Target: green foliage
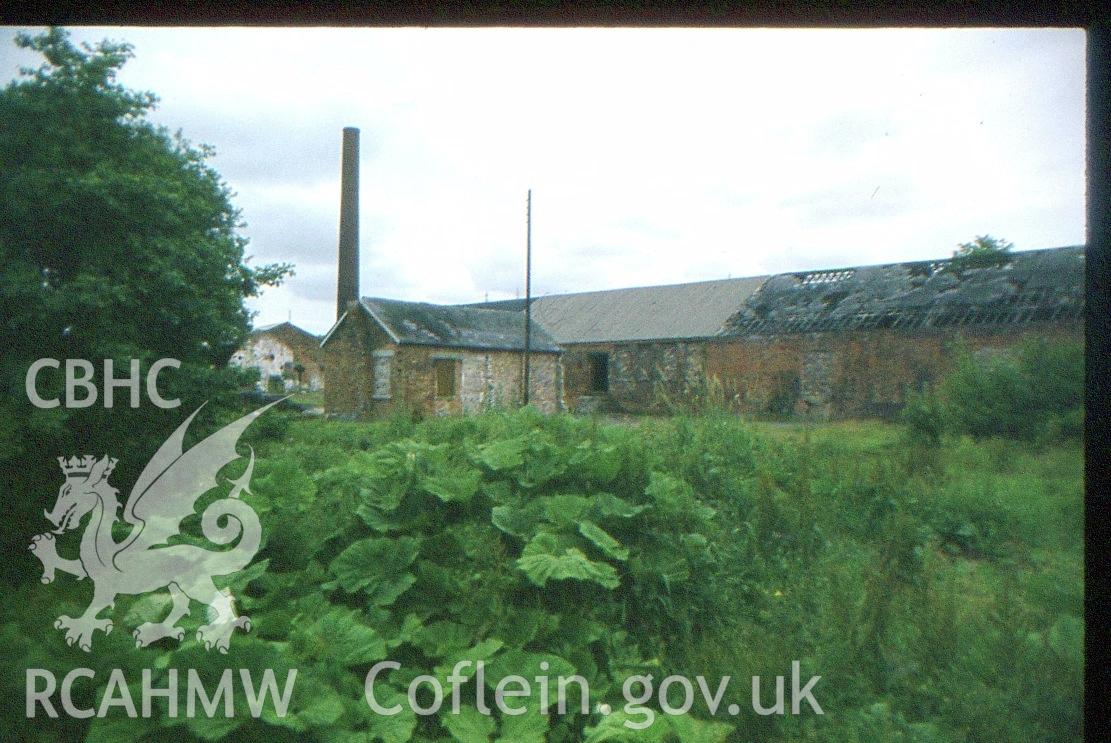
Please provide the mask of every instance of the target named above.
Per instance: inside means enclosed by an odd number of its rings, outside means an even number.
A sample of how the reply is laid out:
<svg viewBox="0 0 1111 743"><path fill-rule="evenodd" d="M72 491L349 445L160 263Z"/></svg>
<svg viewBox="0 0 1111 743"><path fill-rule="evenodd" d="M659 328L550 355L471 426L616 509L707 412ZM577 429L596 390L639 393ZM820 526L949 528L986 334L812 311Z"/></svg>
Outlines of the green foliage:
<svg viewBox="0 0 1111 743"><path fill-rule="evenodd" d="M569 546L570 541L548 532L540 532L525 547L517 564L533 583L542 588L551 580L574 579L584 581L592 581L608 589L616 588L620 582L615 569L609 564L590 561L578 547Z"/></svg>
<svg viewBox="0 0 1111 743"><path fill-rule="evenodd" d="M48 466L56 455L105 450L121 458L118 476L132 476L181 418L147 403L134 410L127 406L40 410L31 406L23 387L29 365L38 358L93 360L99 378L102 359L112 359L117 370L130 370L129 359L139 359L144 377L152 362L165 357L180 359L183 368L160 374L161 395L181 399L185 412L212 401L197 421L199 430L213 424L234 401L243 373L226 366L230 356L246 335L249 317L242 300L289 273L288 265L246 266L239 217L228 188L207 162L213 151L153 124L147 117L158 99L151 93L127 90L115 78L132 53L129 44L105 41L93 46L75 47L65 31L54 28L36 36L17 34L16 45L42 54L44 62L0 90L0 265L0 344L5 349L0 364L0 470L17 492L37 492L45 482L55 484L57 472ZM5 523L3 550L12 555L37 512L23 506L34 499L19 498ZM39 376L40 395L57 398L62 388L62 374L47 371Z"/></svg>
<svg viewBox="0 0 1111 743"><path fill-rule="evenodd" d="M414 582L413 576L405 571L417 557L420 543L414 538L368 538L353 543L331 562L331 569L336 578L335 584L325 584L325 589L338 585L350 593L365 591L373 605L389 605Z"/></svg>
<svg viewBox="0 0 1111 743"><path fill-rule="evenodd" d="M1024 404L1030 392L1017 361L1003 354L978 359L966 354L959 359L955 370L942 384L941 393L944 397L947 411L955 429L979 438L996 435L1027 439L1035 435L1042 424Z"/></svg>
<svg viewBox="0 0 1111 743"><path fill-rule="evenodd" d="M654 382L652 409L671 415L683 414L706 415L718 413L736 413L740 411L740 395L733 385L725 384L715 375L692 374L679 383L666 384L660 381ZM657 369L657 376L664 380L667 376L663 370Z"/></svg>
<svg viewBox="0 0 1111 743"><path fill-rule="evenodd" d="M907 395L905 404L901 412L900 419L908 428L914 443L930 447L936 447L940 442L945 430L945 411L936 396L922 392L910 391Z"/></svg>
<svg viewBox="0 0 1111 743"><path fill-rule="evenodd" d="M981 438L996 436L1026 440L1043 440L1061 436L1076 436L1082 432L1084 375L1083 347L1082 343L1067 341L1054 343L1036 337L1025 341L1014 354L1001 353L979 358L962 351L954 370L941 384L938 391L939 400L929 402L936 408L940 406L951 431ZM922 420L911 425L922 431Z"/></svg>
<svg viewBox="0 0 1111 743"><path fill-rule="evenodd" d="M261 514L266 542L255 563L227 584L254 625L250 635L236 635L227 657L205 652L192 638L201 615L184 620L187 639L138 650L123 629L165 615L166 596L119 597L115 618L127 626L98 641L91 656L65 646L50 619L83 609L89 586L63 578L45 587L31 578L12 592L0 618L0 647L12 668L43 667L61 674L78 664L97 669L97 683L82 686L78 706L91 706L112 667L138 678L141 668L157 669L153 684L165 686L165 668L198 668L214 683L224 668L299 669L289 716L183 719L59 721L38 739L153 740L480 741L862 741L1080 740L1083 656L1082 457L1074 441L1035 449L1014 441L940 438L935 466L924 472L910 468L902 440L890 426L848 424L757 433L727 416L650 420L628 428L524 412L408 424L293 421L284 439L260 439L251 503ZM723 675L733 677L713 718L698 694L691 713L672 717L648 701L656 720L643 732L622 725L645 720L626 708L620 685L631 675L648 673L658 682L670 674L703 675L712 690ZM502 677L581 676L589 683L591 708L609 703L612 714L580 713L577 686L571 685L567 713L539 714L537 696L512 701L531 710L526 716L481 715L474 706L481 660L488 703ZM823 676L814 693L826 713L763 717L751 712L750 676L786 675L797 658L804 673ZM465 660L460 714L415 715L403 700L408 684L421 673L445 680ZM23 678L21 672L3 675L0 715L34 738L41 730L23 720ZM375 697L386 706L401 702L406 711L393 717L372 714L362 696L366 670L383 658L402 666L377 678ZM722 715L734 703L741 714Z"/></svg>
<svg viewBox="0 0 1111 743"><path fill-rule="evenodd" d="M1052 343L1043 338L1034 337L1020 347L1018 362L1028 386L1029 396L1026 401L1033 415L1045 418L1047 422L1045 433L1049 435L1080 436L1083 432L1084 381L1085 371L1083 343L1078 341Z"/></svg>
<svg viewBox="0 0 1111 743"><path fill-rule="evenodd" d="M1010 262L1013 244L1005 240L996 238L989 235L978 236L972 241L960 244L945 269L958 273L965 270L1003 266Z"/></svg>

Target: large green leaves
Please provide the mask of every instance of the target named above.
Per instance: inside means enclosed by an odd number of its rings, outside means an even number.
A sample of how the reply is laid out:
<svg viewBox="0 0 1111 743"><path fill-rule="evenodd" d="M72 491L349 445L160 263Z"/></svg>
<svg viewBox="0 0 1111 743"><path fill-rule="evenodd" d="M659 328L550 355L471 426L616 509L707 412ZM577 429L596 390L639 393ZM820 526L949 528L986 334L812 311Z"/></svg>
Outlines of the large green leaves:
<svg viewBox="0 0 1111 743"><path fill-rule="evenodd" d="M121 667L135 681L142 667L156 670L153 687L166 686L165 668L179 669L179 692L184 693L184 669L195 668L210 691L225 667L299 672L288 715L251 717L235 676L236 717L166 717L155 699L155 717L126 725L90 719L89 740L122 741L129 731L146 739L317 741L324 743L444 743L450 739L523 743L573 740L713 743L727 739L729 723L739 723L741 738L939 741L967 737L1070 741L1081 731L1083 628L1078 562L1044 550L1030 557L1039 577L1012 566L937 554L886 604L869 599L891 590L882 574L888 540L870 517L877 507L913 513L899 491L928 492L927 483L852 465L846 470L813 463L815 449L756 451L774 499L727 457L708 458L707 446L720 453L723 426L692 421L669 449L652 431L679 425L664 421L633 428L592 430L589 421L510 414L412 423L298 422L293 442L258 446L264 528L288 532L265 546L251 566L226 580L253 630L234 635L228 657L204 651L192 638L205 613L199 605L181 622L187 638L136 650L127 631L140 622L162 620L170 608L165 592L119 599L112 636L97 634L88 664L97 669L97 680L78 679L74 693L103 692L102 669ZM691 715L668 716L653 702L655 724L641 732L623 723L643 721L619 702L623 680L635 674L676 674L783 673L784 644L771 641L786 631L818 673L830 663L849 670L839 715L766 718L724 713L735 700L747 709L747 690L731 688L712 719L698 689ZM90 586L63 577L42 589L17 586L0 631L0 645L16 668L52 668L60 681L77 657L42 617L83 611ZM547 676L555 702L557 677L577 675L589 681L592 713L580 714L578 684L567 685L568 714L540 715L537 676ZM1010 495L1031 488L1054 514L1076 486L1064 473L1043 488L1027 485L1025 463L1005 468ZM407 684L422 673L438 678L446 693L438 715L415 715L405 700ZM530 681L532 696L507 701L528 711L519 717L499 711L492 696L498 682L511 674ZM401 704L399 715L374 714L362 697L368 667L385 658L402 665L379 675L374 690L380 704ZM477 460L478 446L519 439L520 461L501 470ZM799 526L817 518L832 538L828 550L801 550ZM587 472L597 449L617 444L622 465L613 476ZM854 647L883 620L888 628L882 664ZM1002 452L967 441L952 469L970 469ZM7 726L37 743L50 737L46 719ZM460 667L462 715L452 716L448 681ZM479 662L490 716L473 711ZM12 678L3 693L21 699L23 678ZM312 519L319 500L333 508L327 519ZM922 705L907 707L899 689L911 689ZM883 703L874 700L876 678L889 690ZM926 715L930 722L906 722L907 708ZM822 477L808 482L799 473L812 464ZM567 468L549 467L550 444ZM330 452L316 459L299 450L316 446ZM851 533L832 527L842 519L855 521ZM948 694L954 688L973 689L972 697ZM614 706L607 715L593 705L603 700ZM292 516L288 524L273 519L283 509ZM853 711L880 710L864 721ZM287 550L302 541L296 562ZM730 469L727 483L712 468ZM891 616L870 616L878 605Z"/></svg>
<svg viewBox="0 0 1111 743"><path fill-rule="evenodd" d="M621 452L616 446L600 446L594 445L590 442L583 442L576 448L569 461L570 467L586 480L601 485L611 482L619 473L623 463Z"/></svg>
<svg viewBox="0 0 1111 743"><path fill-rule="evenodd" d="M386 642L375 629L364 624L359 612L341 607L334 607L314 620L311 616L301 615L295 622L296 626L291 632L291 638L296 642L298 649L308 657L320 659L346 667L362 665L386 658Z"/></svg>
<svg viewBox="0 0 1111 743"><path fill-rule="evenodd" d="M519 501L512 504L494 507L491 512L491 521L499 529L507 534L523 539L528 539L535 533L539 525L544 522L544 510L541 503L537 500L523 502Z"/></svg>
<svg viewBox="0 0 1111 743"><path fill-rule="evenodd" d="M662 472L652 472L645 493L650 499L654 507L656 518L671 521L677 526L690 526L703 528L715 514L714 509L699 500L695 495L690 485L678 477Z"/></svg>
<svg viewBox="0 0 1111 743"><path fill-rule="evenodd" d="M405 693L381 682L373 684L373 693L375 701L383 708L389 710L396 710L396 714L379 714L370 709L368 705L360 703L360 713L369 722L369 730L357 739L362 743L378 741L382 743L408 743L412 738L417 722L416 714L409 705Z"/></svg>
<svg viewBox="0 0 1111 743"><path fill-rule="evenodd" d="M557 655L550 653L533 652L519 649L510 649L501 653L487 668L485 674L486 684L493 689L501 679L507 676L516 675L531 681L540 676L548 678L554 691L556 680L561 677L567 679L576 674L576 669L569 661Z"/></svg>
<svg viewBox="0 0 1111 743"><path fill-rule="evenodd" d="M573 494L555 494L555 495L527 498L518 498L505 505L492 508L492 523L504 532L523 539L528 539L535 535L541 525L547 524L563 529L574 529L579 520L591 511L591 498Z"/></svg>
<svg viewBox="0 0 1111 743"><path fill-rule="evenodd" d="M614 538L599 526L590 521L584 521L579 524L579 532L591 542L608 557L623 561L629 557L629 550L625 548Z"/></svg>
<svg viewBox="0 0 1111 743"><path fill-rule="evenodd" d="M615 569L606 563L592 561L577 547L566 546L566 541L551 533L541 532L526 545L517 564L531 582L542 588L546 586L549 580L572 579L596 583L608 589L616 588L621 582Z"/></svg>
<svg viewBox="0 0 1111 743"><path fill-rule="evenodd" d="M524 454L527 444L525 438L513 438L495 441L482 445L477 448L476 460L491 470L496 471L505 470L520 466L524 461Z"/></svg>
<svg viewBox="0 0 1111 743"><path fill-rule="evenodd" d="M335 743L424 740L541 742L568 738L582 731L581 684L573 680L565 691L568 714L557 714L559 680L580 676L604 698L619 691L621 678L645 663L637 645L649 636L626 627L626 594L657 596L661 578L680 591L684 586L670 574L677 566L691 573L691 555L708 547L696 508L677 518L695 495L681 478L671 475L629 488L616 478L624 460L617 448L563 438L535 427L479 441L406 438L340 458L320 457L317 471L298 465L264 466L267 516L279 510L311 515L313 506L298 500L279 505L283 479L297 484L302 493L333 504L328 532L344 538L318 539L315 531L287 535L273 544L304 541L303 561L272 559L242 572L234 584L258 629L251 636L295 659L302 672L288 717L265 722L290 734ZM437 715L414 715L403 691L418 675L429 674L449 691L457 668L464 694L461 712L453 714L449 696ZM366 668L386 658L403 666L379 675L374 687L379 703L403 707L398 715L370 714L361 697ZM507 702L528 711L516 716L497 709L491 697L500 681L512 675L527 679L530 694ZM192 735L215 740L245 733L241 719L188 722ZM132 615L156 619L168 610L165 601L138 601ZM480 664L491 715L472 707ZM548 679L552 718L540 713L539 676ZM667 735L685 738L678 724L661 721ZM614 492L596 492L607 481ZM630 590L612 594L626 580Z"/></svg>
<svg viewBox="0 0 1111 743"><path fill-rule="evenodd" d="M531 431L527 435L490 442L476 447L473 460L496 473L510 473L517 484L524 488L533 489L544 485L559 477L567 470L569 462L567 455L548 435L540 431Z"/></svg>
<svg viewBox="0 0 1111 743"><path fill-rule="evenodd" d="M476 470L463 470L440 475L430 475L421 479L421 488L445 502L467 502L477 493L482 474Z"/></svg>
<svg viewBox="0 0 1111 743"><path fill-rule="evenodd" d="M365 591L372 605L383 606L389 605L415 582L414 576L406 571L415 559L419 551L419 541L411 537L394 538L367 538L351 544L332 561L331 570L336 579L334 583L350 593Z"/></svg>
<svg viewBox="0 0 1111 743"><path fill-rule="evenodd" d="M600 493L592 498L592 508L597 518L608 518L612 517L626 519L636 516L650 507L648 504L634 505L625 500L608 493Z"/></svg>
<svg viewBox="0 0 1111 743"><path fill-rule="evenodd" d="M722 722L701 720L689 715L664 715L657 711L634 710L616 710L600 719L597 725L586 727L585 743L665 743L670 740L682 743L725 743L733 729L732 725Z"/></svg>
<svg viewBox="0 0 1111 743"><path fill-rule="evenodd" d="M471 645L474 633L472 629L456 622L448 621L439 621L425 625L415 632L413 640L414 644L430 657L440 657L463 650Z"/></svg>
<svg viewBox="0 0 1111 743"><path fill-rule="evenodd" d="M538 708L530 704L522 715L502 715L496 740L500 743L546 743L549 726L548 716L540 713Z"/></svg>
<svg viewBox="0 0 1111 743"><path fill-rule="evenodd" d="M495 721L492 716L479 712L476 708L468 706L461 706L458 712L447 710L440 716L441 722L450 733L453 739L459 743L487 743L495 730Z"/></svg>
<svg viewBox="0 0 1111 743"><path fill-rule="evenodd" d="M443 662L434 669L436 674L443 682L458 669L459 675L464 678L472 678L477 672L479 663L488 663L493 656L501 649L504 643L500 639L490 638L463 650L447 653Z"/></svg>

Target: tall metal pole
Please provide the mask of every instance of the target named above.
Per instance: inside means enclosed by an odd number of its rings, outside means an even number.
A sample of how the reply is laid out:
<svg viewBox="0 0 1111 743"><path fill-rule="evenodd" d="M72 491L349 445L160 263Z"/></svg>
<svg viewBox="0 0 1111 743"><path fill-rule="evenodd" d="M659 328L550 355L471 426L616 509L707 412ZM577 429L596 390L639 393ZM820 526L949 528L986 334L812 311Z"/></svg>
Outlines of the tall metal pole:
<svg viewBox="0 0 1111 743"><path fill-rule="evenodd" d="M526 284L524 370L524 404L528 405L530 401L530 356L531 334L531 189L529 189L527 197L526 218L527 229L526 246Z"/></svg>

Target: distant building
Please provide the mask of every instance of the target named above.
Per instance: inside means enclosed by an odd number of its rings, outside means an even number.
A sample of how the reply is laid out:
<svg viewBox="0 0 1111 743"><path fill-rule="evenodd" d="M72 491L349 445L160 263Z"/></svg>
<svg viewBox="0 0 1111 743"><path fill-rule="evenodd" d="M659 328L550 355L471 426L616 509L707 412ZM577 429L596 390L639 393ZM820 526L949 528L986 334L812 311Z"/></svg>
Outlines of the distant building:
<svg viewBox="0 0 1111 743"><path fill-rule="evenodd" d="M659 286L618 289L539 297L532 300L531 315L561 345L565 404L577 412L647 412L665 395L680 395L705 375L704 339L715 336L725 322L742 307L746 298L759 288L766 277L751 277ZM525 299L481 303L471 306L524 312Z"/></svg>
<svg viewBox="0 0 1111 743"><path fill-rule="evenodd" d="M450 306L360 297L358 229L358 131L345 128L337 290L337 322L323 339L326 414L348 417L375 417L404 411L419 414L464 414L529 402L544 411L655 413L720 405L741 413L820 417L890 417L903 406L907 394L945 376L961 347L980 354L1005 350L1030 337L1083 340L1085 250L1083 246L1014 252L999 266L970 269L951 259L782 273L776 275L547 296L532 299L529 333L525 329L525 299ZM525 395L525 358L529 358L529 385Z"/></svg>
<svg viewBox="0 0 1111 743"><path fill-rule="evenodd" d="M322 389L324 380L321 365L322 354L319 337L288 322L284 322L259 328L251 332L246 344L232 356L230 363L235 366L259 369L260 377L258 384L261 389L272 392L317 391Z"/></svg>
<svg viewBox="0 0 1111 743"><path fill-rule="evenodd" d="M1083 340L1085 249L1072 247L1014 252L1006 265L960 271L951 259L785 273L771 276L540 297L532 301L532 316L563 347L564 399L572 411L660 412L697 401L714 381L725 404L745 413L826 417L889 417L900 409L908 392L943 377L961 344L974 353L1006 349L1031 336ZM523 311L524 299L467 305Z"/></svg>
<svg viewBox="0 0 1111 743"><path fill-rule="evenodd" d="M780 274L765 281L726 322L716 338L706 344L706 372L722 380L738 396L743 409L831 417L891 417L902 407L907 390L917 390L947 374L959 347L981 354L1003 351L1033 336L1056 340L1084 340L1085 247L1077 246L1015 252L1004 266L963 270L951 259Z"/></svg>
<svg viewBox="0 0 1111 743"><path fill-rule="evenodd" d="M373 418L401 413L416 416L474 413L498 407L516 408L526 402L545 412L561 411L559 349L549 335L534 321L526 332L524 313L359 297L358 184L358 129L345 128L343 145L337 287L337 321L319 344L325 359L325 411L327 415L348 418Z"/></svg>
<svg viewBox="0 0 1111 743"><path fill-rule="evenodd" d="M325 409L329 415L354 418L382 417L401 412L418 415L469 414L495 408L515 408L524 403L524 313L478 309L373 298L352 303L321 342L326 358ZM562 409L558 392L561 386L558 347L550 336L534 322L531 329L529 364L529 403L546 413Z"/></svg>

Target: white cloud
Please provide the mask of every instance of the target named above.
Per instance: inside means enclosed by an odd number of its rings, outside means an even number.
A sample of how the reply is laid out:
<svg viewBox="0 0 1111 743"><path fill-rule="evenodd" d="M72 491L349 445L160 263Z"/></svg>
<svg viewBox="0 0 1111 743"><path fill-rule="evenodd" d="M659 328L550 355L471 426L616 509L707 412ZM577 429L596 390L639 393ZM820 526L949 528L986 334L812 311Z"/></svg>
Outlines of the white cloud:
<svg viewBox="0 0 1111 743"><path fill-rule="evenodd" d="M362 128L362 293L439 302L512 297L523 291L525 190L534 188L534 290L539 294L941 256L972 235L989 232L1029 249L1084 241L1084 33L1078 30L410 29L82 29L77 39L123 38L136 44L136 56L121 76L125 84L161 95L156 119L218 149L214 164L237 193L256 261L295 260L298 276L254 302L261 323L287 319L321 332L333 320L340 130L346 124ZM6 42L0 52L0 75L34 60Z"/></svg>

